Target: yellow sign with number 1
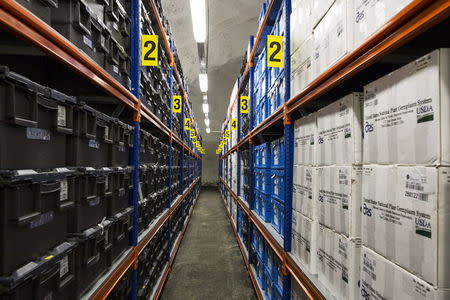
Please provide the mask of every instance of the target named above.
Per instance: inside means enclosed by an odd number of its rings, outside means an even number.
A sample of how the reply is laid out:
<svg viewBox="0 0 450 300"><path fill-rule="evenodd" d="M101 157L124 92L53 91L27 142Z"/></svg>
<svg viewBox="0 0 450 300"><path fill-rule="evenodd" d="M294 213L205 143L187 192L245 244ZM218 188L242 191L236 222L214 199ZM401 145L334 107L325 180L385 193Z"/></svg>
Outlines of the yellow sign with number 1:
<svg viewBox="0 0 450 300"><path fill-rule="evenodd" d="M182 97L179 95L175 95L173 96L172 105L172 111L175 113L181 113L182 109Z"/></svg>
<svg viewBox="0 0 450 300"><path fill-rule="evenodd" d="M284 55L282 54L284 53L283 48L283 37L281 36L276 36L268 35L267 38L267 59L268 59L267 63L268 67L283 68Z"/></svg>
<svg viewBox="0 0 450 300"><path fill-rule="evenodd" d="M158 39L158 35L142 35L141 40L141 65L144 66L158 66L159 64L159 57L158 52L159 48L158 45L159 41Z"/></svg>

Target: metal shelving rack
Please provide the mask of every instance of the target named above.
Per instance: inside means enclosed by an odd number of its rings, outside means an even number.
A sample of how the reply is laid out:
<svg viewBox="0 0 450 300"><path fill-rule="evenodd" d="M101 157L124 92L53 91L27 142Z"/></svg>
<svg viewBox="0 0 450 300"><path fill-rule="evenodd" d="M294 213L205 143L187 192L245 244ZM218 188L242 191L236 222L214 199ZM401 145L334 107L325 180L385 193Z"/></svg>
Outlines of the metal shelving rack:
<svg viewBox="0 0 450 300"><path fill-rule="evenodd" d="M181 148L181 162L185 156L201 161L201 156L199 152L190 148L184 135L180 137L172 130L172 112L168 127L145 106L141 105L139 85L140 81L140 43L141 39L140 22L140 13L141 1L148 1L150 11L157 23L158 31L169 59L170 73L169 81L172 95L172 82L175 78L182 88L184 105L192 119L192 110L189 103L187 94L175 63L171 48L154 0L131 0L131 92L122 85L69 41L63 37L52 28L13 0L2 0L0 4L0 28L4 29L33 47L41 51L53 60L69 69L100 90L126 106L133 111L133 124L134 128L132 162L134 169L132 197L132 202L134 207L133 224L130 243L132 247L119 260L83 298L90 299L105 299L129 269L132 268L130 299L137 299L137 260L139 255L173 214L176 210L201 182L201 177L196 178L189 187L183 186L183 181L180 182L180 196L172 203L168 203L166 209L142 236L138 236L138 215L139 163L139 131L142 119L167 137L171 145L175 144ZM194 202L181 232L175 243L173 250L168 257L168 264L163 275L163 279L155 289L154 295L155 299L159 297L189 222L195 203ZM167 163L172 164L171 149ZM197 135L200 131L194 125ZM168 99L170 108L172 99ZM180 178L184 177L181 170ZM168 179L169 188L171 183Z"/></svg>
<svg viewBox="0 0 450 300"><path fill-rule="evenodd" d="M249 174L250 200L248 204L233 192L231 188L223 178L223 164L219 163L219 181L221 190L228 192L264 238L267 243L282 262L285 272L296 281L308 298L313 299L333 299L330 293L293 258L290 253L291 230L293 143L293 127L292 120L298 118L305 110L309 113L317 110L324 105L319 98L337 91L342 92L351 79L362 80L357 76L374 70L383 58L393 55L409 57L410 51L403 51L409 46L418 48L418 53L426 54L425 50L414 45L414 41L423 37L428 32L449 20L450 12L450 0L414 0L357 48L348 53L296 95L290 95L290 52L285 53L286 99L284 104L256 127L250 128L250 132L244 137L239 136L240 140L235 145L219 156L220 163L231 154L245 149L249 150L249 164L251 169ZM252 172L253 164L253 148L259 137L277 130L283 131L285 146L286 195L285 204L285 224L284 245L280 244L267 227L253 212L253 205L255 180ZM264 43L263 31L278 8L285 2L290 10L290 0L271 0L267 8L266 14L255 38L251 37L250 42L252 50L241 78L237 96L234 102L238 101L245 86L249 84L250 109L254 108L253 90L254 86L254 70L253 60ZM262 299L254 274L248 263L248 253L244 249L234 227L236 237L258 297ZM289 17L286 17L286 49L289 49ZM231 117L231 111L228 111L224 125L226 127ZM432 33L437 36L445 34L445 29ZM439 47L440 39L436 37L435 41ZM250 124L253 124L252 115L250 113ZM239 167L237 177L241 176ZM288 297L289 292L282 297Z"/></svg>

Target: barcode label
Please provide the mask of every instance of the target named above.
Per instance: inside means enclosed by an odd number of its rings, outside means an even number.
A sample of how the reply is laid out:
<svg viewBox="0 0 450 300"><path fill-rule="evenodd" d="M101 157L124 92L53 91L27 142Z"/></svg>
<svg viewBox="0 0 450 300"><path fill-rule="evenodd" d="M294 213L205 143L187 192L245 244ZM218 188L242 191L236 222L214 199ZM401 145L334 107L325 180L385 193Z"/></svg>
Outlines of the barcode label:
<svg viewBox="0 0 450 300"><path fill-rule="evenodd" d="M83 41L88 47L92 49L92 42L87 36L83 36Z"/></svg>
<svg viewBox="0 0 450 300"><path fill-rule="evenodd" d="M58 105L57 121L57 125L63 127L67 126L66 125L66 108L63 106Z"/></svg>
<svg viewBox="0 0 450 300"><path fill-rule="evenodd" d="M60 268L59 277L61 278L66 274L67 274L69 270L68 259L68 255L64 256L60 262Z"/></svg>
<svg viewBox="0 0 450 300"><path fill-rule="evenodd" d="M419 192L418 197L419 200L427 202L428 200L428 194L420 193Z"/></svg>
<svg viewBox="0 0 450 300"><path fill-rule="evenodd" d="M119 70L117 66L115 64L113 67L113 72L117 74L119 74Z"/></svg>
<svg viewBox="0 0 450 300"><path fill-rule="evenodd" d="M107 140L109 136L109 128L107 125L105 128L105 132L104 136L105 140Z"/></svg>
<svg viewBox="0 0 450 300"><path fill-rule="evenodd" d="M105 241L105 245L108 245L109 243L109 234L108 230L105 230L105 239L104 237Z"/></svg>
<svg viewBox="0 0 450 300"><path fill-rule="evenodd" d="M418 184L410 183L407 182L406 184L406 188L409 189L417 190L420 191L424 191L424 186Z"/></svg>
<svg viewBox="0 0 450 300"><path fill-rule="evenodd" d="M105 179L105 191L108 191L109 189L109 176L106 176Z"/></svg>
<svg viewBox="0 0 450 300"><path fill-rule="evenodd" d="M64 201L68 199L68 184L67 180L64 180L60 182L60 201Z"/></svg>

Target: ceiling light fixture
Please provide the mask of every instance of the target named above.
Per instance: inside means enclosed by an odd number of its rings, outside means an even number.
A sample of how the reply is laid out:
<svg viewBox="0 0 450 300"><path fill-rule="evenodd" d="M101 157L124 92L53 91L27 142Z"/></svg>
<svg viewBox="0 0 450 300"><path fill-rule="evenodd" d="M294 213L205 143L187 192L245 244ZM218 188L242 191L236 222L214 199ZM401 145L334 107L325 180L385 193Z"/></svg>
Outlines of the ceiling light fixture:
<svg viewBox="0 0 450 300"><path fill-rule="evenodd" d="M199 83L201 92L206 93L208 90L208 77L206 73L200 73L199 76Z"/></svg>
<svg viewBox="0 0 450 300"><path fill-rule="evenodd" d="M210 126L210 122L209 118L205 118L204 122L205 122L206 127L209 127Z"/></svg>
<svg viewBox="0 0 450 300"><path fill-rule="evenodd" d="M197 43L205 43L207 35L206 24L206 0L190 0L190 4L191 12L194 37Z"/></svg>
<svg viewBox="0 0 450 300"><path fill-rule="evenodd" d="M208 135L211 131L209 127L207 127L206 130L206 131Z"/></svg>
<svg viewBox="0 0 450 300"><path fill-rule="evenodd" d="M209 104L206 102L204 102L202 106L203 110L204 115L205 114L208 114L209 112Z"/></svg>

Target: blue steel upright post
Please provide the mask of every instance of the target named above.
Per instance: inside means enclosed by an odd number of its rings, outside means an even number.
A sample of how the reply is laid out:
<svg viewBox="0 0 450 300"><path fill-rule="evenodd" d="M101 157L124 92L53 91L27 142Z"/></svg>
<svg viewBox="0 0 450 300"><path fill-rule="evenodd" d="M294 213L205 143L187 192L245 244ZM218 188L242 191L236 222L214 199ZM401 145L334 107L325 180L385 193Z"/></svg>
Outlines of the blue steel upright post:
<svg viewBox="0 0 450 300"><path fill-rule="evenodd" d="M141 44L140 16L141 0L132 0L131 3L131 79L131 93L138 99L140 99L140 58ZM139 155L140 139L139 135L140 127L140 103L135 112L133 123L134 127L132 161L131 161L133 168L133 186L131 203L134 209L133 214L133 226L130 238L130 243L133 247L137 245L138 239L138 206L139 174ZM136 264L134 264L132 268L131 277L131 290L129 295L129 299L133 300L137 299L137 273Z"/></svg>
<svg viewBox="0 0 450 300"><path fill-rule="evenodd" d="M285 218L284 225L284 249L287 253L291 251L292 219L292 199L293 195L292 191L293 181L293 162L294 140L294 130L291 118L285 110L284 131L285 157L285 204L284 208L285 210L284 214ZM284 0L283 3L285 11L285 37L284 60L285 69L284 67L285 85L285 104L290 98L290 76L291 72L290 57L290 27L291 5L291 0ZM291 287L291 283L290 276L285 276L283 286L284 286L283 293L283 299L287 300L290 299Z"/></svg>

